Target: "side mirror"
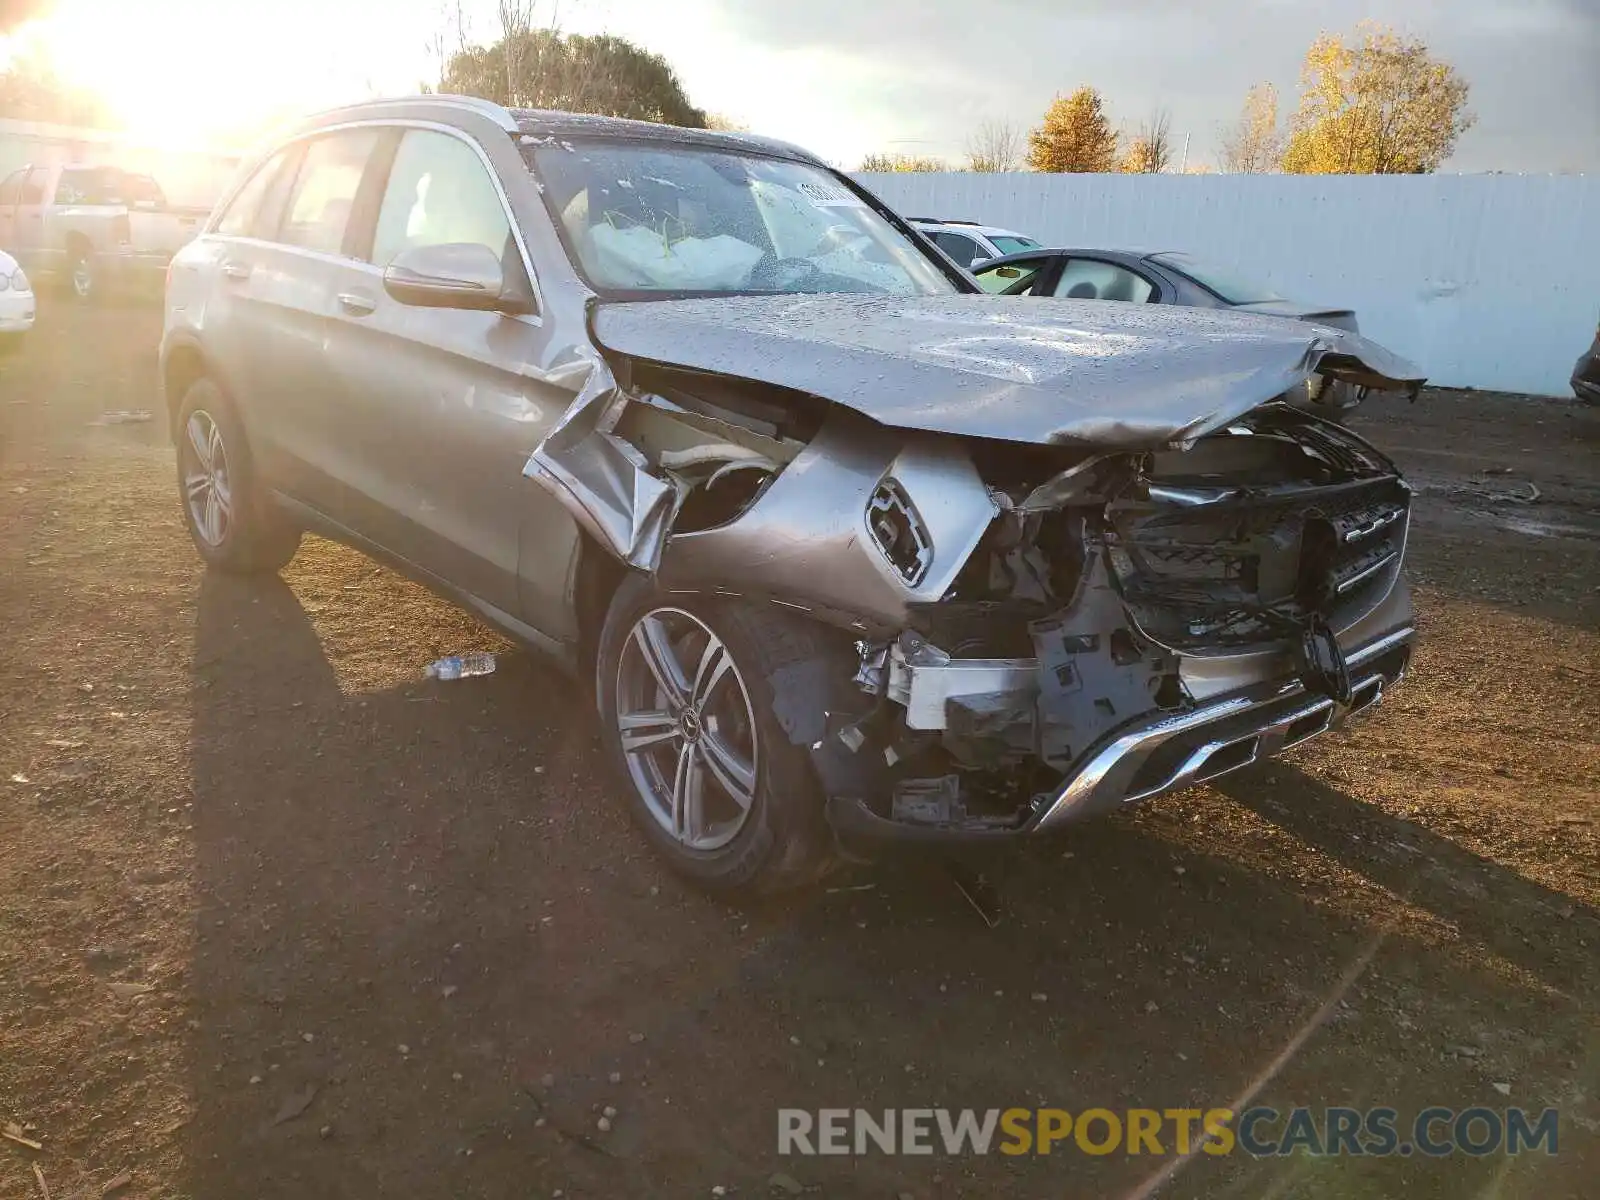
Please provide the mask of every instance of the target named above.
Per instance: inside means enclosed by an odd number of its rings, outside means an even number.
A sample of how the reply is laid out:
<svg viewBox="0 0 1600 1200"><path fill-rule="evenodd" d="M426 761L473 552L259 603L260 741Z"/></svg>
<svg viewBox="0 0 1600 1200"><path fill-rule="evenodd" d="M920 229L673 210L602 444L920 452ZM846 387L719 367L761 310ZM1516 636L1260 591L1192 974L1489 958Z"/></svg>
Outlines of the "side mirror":
<svg viewBox="0 0 1600 1200"><path fill-rule="evenodd" d="M408 306L488 311L525 311L526 305L518 299L507 296L505 279L499 255L485 245L474 243L452 243L411 248L398 254L385 270L383 278L386 292L395 300Z"/></svg>

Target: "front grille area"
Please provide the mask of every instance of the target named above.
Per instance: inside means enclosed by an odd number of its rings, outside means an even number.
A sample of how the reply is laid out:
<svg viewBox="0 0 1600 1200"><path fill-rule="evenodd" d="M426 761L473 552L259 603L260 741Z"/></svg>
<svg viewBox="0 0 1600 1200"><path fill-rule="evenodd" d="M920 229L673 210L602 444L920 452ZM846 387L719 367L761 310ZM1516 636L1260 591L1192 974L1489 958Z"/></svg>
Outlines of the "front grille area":
<svg viewBox="0 0 1600 1200"><path fill-rule="evenodd" d="M1279 485L1260 489L1219 489L1204 504L1187 506L1164 501L1126 502L1113 508L1106 545L1125 601L1147 635L1176 650L1235 648L1288 637L1315 613L1338 627L1374 608L1392 584L1402 560L1409 509L1409 489L1392 473L1376 477L1332 484Z"/></svg>

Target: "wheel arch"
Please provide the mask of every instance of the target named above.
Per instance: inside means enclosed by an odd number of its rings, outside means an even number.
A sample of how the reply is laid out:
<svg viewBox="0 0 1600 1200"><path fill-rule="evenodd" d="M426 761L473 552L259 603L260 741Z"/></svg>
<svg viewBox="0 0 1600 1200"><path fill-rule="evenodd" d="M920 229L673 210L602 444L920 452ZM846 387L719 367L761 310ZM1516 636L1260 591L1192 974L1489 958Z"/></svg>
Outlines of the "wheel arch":
<svg viewBox="0 0 1600 1200"><path fill-rule="evenodd" d="M580 527L578 551L573 577L572 596L578 631L577 670L587 682L593 683L601 636L614 596L632 572L628 567L605 549L592 534Z"/></svg>
<svg viewBox="0 0 1600 1200"><path fill-rule="evenodd" d="M163 358L161 366L161 387L167 413L169 435L175 443L178 435L177 420L183 399L191 387L202 378L210 378L220 389L227 391L211 370L198 344L186 338L172 344Z"/></svg>

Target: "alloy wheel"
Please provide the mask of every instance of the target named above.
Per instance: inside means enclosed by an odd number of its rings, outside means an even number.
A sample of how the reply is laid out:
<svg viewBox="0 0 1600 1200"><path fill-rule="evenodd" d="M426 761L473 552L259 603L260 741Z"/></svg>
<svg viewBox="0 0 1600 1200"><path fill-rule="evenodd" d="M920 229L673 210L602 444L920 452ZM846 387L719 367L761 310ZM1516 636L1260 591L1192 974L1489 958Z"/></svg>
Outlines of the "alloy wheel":
<svg viewBox="0 0 1600 1200"><path fill-rule="evenodd" d="M615 717L628 772L652 818L684 849L712 852L730 843L743 828L753 807L758 779L757 735L749 691L727 647L701 619L681 609L659 606L636 620L618 657Z"/></svg>
<svg viewBox="0 0 1600 1200"><path fill-rule="evenodd" d="M227 452L216 421L204 410L196 409L190 415L185 427L185 436L180 450L183 464L182 477L186 503L196 532L208 546L221 547L233 524L231 485Z"/></svg>

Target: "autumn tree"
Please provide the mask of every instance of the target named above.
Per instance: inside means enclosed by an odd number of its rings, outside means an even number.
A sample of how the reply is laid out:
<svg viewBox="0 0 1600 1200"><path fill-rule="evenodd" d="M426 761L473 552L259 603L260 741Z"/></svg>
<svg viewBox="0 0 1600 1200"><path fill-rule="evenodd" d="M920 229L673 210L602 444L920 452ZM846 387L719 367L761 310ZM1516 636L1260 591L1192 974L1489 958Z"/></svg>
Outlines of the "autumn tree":
<svg viewBox="0 0 1600 1200"><path fill-rule="evenodd" d="M1420 38L1404 38L1387 27L1363 22L1357 44L1348 44L1337 35L1320 34L1308 51L1302 71L1300 104L1291 122L1291 136L1281 164L1286 172L1313 174L1342 173L1374 174L1425 173L1435 171L1475 119L1467 107L1469 85L1449 63L1433 58Z"/></svg>
<svg viewBox="0 0 1600 1200"><path fill-rule="evenodd" d="M479 96L510 107L547 108L631 118L699 128L705 127L706 114L691 104L671 66L662 58L620 37L564 35L553 29L531 29L512 11L510 31L492 46L466 46L449 58L438 91Z"/></svg>
<svg viewBox="0 0 1600 1200"><path fill-rule="evenodd" d="M966 143L967 170L985 173L1001 173L1017 170L1022 158L1022 136L1016 125L1006 120L991 119L983 121Z"/></svg>
<svg viewBox="0 0 1600 1200"><path fill-rule="evenodd" d="M1172 160L1172 147L1170 131L1170 114L1162 108L1140 125L1130 142L1122 160L1121 169L1127 173L1160 173L1168 169Z"/></svg>
<svg viewBox="0 0 1600 1200"><path fill-rule="evenodd" d="M1279 169L1283 151L1278 125L1278 100L1276 88L1271 83L1260 83L1251 88L1247 95L1237 124L1225 134L1222 143L1222 163L1224 170L1233 173L1268 173Z"/></svg>
<svg viewBox="0 0 1600 1200"><path fill-rule="evenodd" d="M895 173L940 172L949 169L944 161L936 157L899 153L872 153L864 157L858 170L864 173Z"/></svg>
<svg viewBox="0 0 1600 1200"><path fill-rule="evenodd" d="M1057 95L1047 111L1041 126L1029 134L1028 165L1033 169L1046 172L1108 172L1116 169L1118 139L1105 114L1101 96L1093 87L1082 86L1066 97Z"/></svg>
<svg viewBox="0 0 1600 1200"><path fill-rule="evenodd" d="M749 125L728 114L715 112L709 112L706 116L705 127L711 130L736 133L747 133L752 132Z"/></svg>

